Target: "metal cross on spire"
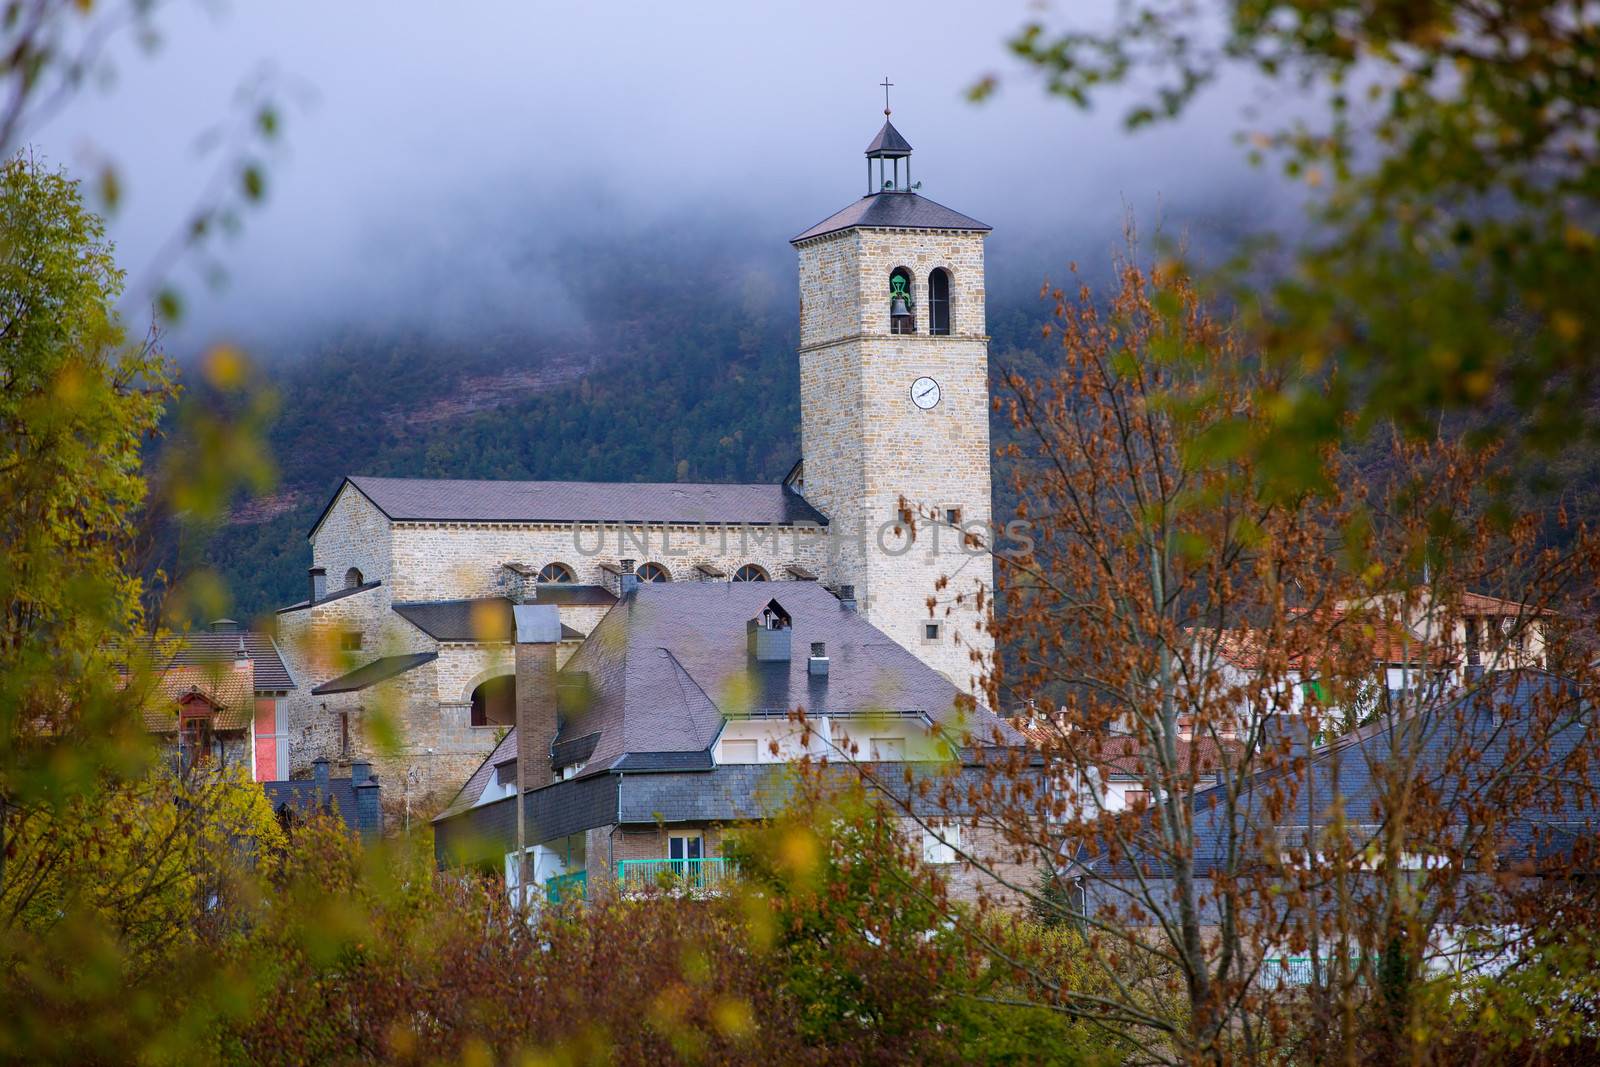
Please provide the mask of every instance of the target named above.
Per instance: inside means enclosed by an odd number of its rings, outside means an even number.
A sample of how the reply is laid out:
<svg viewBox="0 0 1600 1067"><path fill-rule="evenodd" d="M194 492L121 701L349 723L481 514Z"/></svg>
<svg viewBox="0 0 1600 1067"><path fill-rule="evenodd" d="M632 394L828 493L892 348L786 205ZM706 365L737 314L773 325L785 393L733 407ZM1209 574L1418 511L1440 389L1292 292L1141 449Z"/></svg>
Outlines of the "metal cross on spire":
<svg viewBox="0 0 1600 1067"><path fill-rule="evenodd" d="M887 117L891 112L889 101L889 89L895 84L890 82L886 74L884 81L880 83L885 90L885 104L884 113Z"/></svg>

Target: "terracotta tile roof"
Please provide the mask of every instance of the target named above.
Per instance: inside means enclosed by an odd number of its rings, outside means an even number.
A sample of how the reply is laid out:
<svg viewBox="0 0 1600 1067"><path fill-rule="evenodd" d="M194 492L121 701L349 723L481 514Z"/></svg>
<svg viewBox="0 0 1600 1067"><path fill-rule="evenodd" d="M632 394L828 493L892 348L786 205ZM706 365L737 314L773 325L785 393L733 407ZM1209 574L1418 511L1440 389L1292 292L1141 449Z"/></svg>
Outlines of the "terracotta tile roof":
<svg viewBox="0 0 1600 1067"><path fill-rule="evenodd" d="M1330 637L1330 642L1353 637L1369 646L1373 665L1421 665L1425 661L1441 667L1449 660L1445 650L1440 648L1425 649L1423 642L1401 626L1388 624L1381 621L1353 619L1340 612L1330 614L1323 624L1338 632L1338 638ZM1224 658L1242 670L1252 671L1261 669L1265 662L1265 635L1259 631L1235 628L1216 635L1217 652ZM1217 632L1202 628L1195 628L1189 632L1196 640L1201 640ZM1286 665L1290 670L1303 670L1305 665L1292 656Z"/></svg>
<svg viewBox="0 0 1600 1067"><path fill-rule="evenodd" d="M1137 737L1123 734L1097 739L1085 739L1079 754L1085 762L1099 765L1111 778L1142 777L1141 742ZM1218 741L1208 736L1195 740L1179 740L1177 744L1178 765L1180 773L1188 773L1191 761L1197 761L1196 770L1203 774L1221 769L1225 761L1235 764L1244 751L1244 742L1238 739L1225 739ZM1070 735L1046 722L1036 721L1028 723L1014 723L1035 748L1059 749Z"/></svg>
<svg viewBox="0 0 1600 1067"><path fill-rule="evenodd" d="M170 667L155 678L151 691L142 706L145 728L158 733L176 732L178 726L180 702L193 694L217 709L211 726L215 730L238 730L248 727L253 714L255 684L250 665L238 668L231 662Z"/></svg>
<svg viewBox="0 0 1600 1067"><path fill-rule="evenodd" d="M1546 613L1532 606L1479 593L1465 592L1461 598L1461 612L1465 615L1493 615L1514 617L1522 615L1541 614Z"/></svg>

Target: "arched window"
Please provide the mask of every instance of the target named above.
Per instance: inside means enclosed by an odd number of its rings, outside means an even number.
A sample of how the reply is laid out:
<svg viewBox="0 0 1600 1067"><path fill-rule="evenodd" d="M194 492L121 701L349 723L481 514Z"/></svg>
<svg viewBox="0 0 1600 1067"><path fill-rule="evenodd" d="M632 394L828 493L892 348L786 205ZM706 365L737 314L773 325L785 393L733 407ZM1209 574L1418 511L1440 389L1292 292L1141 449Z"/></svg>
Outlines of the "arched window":
<svg viewBox="0 0 1600 1067"><path fill-rule="evenodd" d="M891 334L914 334L916 329L912 274L907 267L897 267L891 273L889 281L889 298L890 330Z"/></svg>
<svg viewBox="0 0 1600 1067"><path fill-rule="evenodd" d="M950 331L950 277L948 271L943 268L936 268L929 275L929 311L930 333L934 335L948 335Z"/></svg>
<svg viewBox="0 0 1600 1067"><path fill-rule="evenodd" d="M471 697L471 725L476 727L499 726L510 726L515 725L516 696L514 675L504 675L486 680L474 690Z"/></svg>
<svg viewBox="0 0 1600 1067"><path fill-rule="evenodd" d="M542 568L537 577L538 583L575 583L575 576L572 568L563 563L553 562Z"/></svg>
<svg viewBox="0 0 1600 1067"><path fill-rule="evenodd" d="M763 582L769 580L767 572L758 565L747 564L738 568L731 579L736 582Z"/></svg>
<svg viewBox="0 0 1600 1067"><path fill-rule="evenodd" d="M352 567L347 570L345 577L345 588L356 588L363 584L363 574L358 568Z"/></svg>
<svg viewBox="0 0 1600 1067"><path fill-rule="evenodd" d="M671 580L671 575L665 567L657 563L647 562L638 567L636 572L639 582L667 582Z"/></svg>

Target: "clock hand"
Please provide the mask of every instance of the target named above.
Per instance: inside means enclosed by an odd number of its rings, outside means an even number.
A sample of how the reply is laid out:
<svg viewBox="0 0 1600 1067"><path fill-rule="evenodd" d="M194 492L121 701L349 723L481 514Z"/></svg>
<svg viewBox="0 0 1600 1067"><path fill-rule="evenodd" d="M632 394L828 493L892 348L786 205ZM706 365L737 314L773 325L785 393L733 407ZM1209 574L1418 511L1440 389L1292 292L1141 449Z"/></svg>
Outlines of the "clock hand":
<svg viewBox="0 0 1600 1067"><path fill-rule="evenodd" d="M924 398L937 392L937 386L935 385L927 388L917 394L918 399Z"/></svg>

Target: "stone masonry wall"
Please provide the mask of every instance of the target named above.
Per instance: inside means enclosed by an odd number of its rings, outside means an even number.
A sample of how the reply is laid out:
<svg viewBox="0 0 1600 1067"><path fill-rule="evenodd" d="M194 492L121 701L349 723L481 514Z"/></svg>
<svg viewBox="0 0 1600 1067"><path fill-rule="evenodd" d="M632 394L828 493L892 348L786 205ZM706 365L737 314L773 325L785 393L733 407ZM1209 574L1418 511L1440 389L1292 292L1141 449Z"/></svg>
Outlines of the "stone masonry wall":
<svg viewBox="0 0 1600 1067"><path fill-rule="evenodd" d="M903 496L916 512L960 508L962 524L989 539L992 503L982 234L939 231L853 230L807 242L799 248L802 315L800 358L805 494L829 515L838 550L832 581L854 584L865 617L963 689L970 690L979 668L972 656L990 657L994 647L975 602L993 588L993 562L986 554L964 551L960 532L921 518L914 539L893 530ZM889 275L898 266L911 271L919 333L889 334ZM928 335L927 278L936 266L951 272L951 335ZM933 377L941 387L941 401L929 411L914 406L909 387L920 376ZM937 638L926 637L924 622L941 624ZM942 578L950 587L935 591Z"/></svg>
<svg viewBox="0 0 1600 1067"><path fill-rule="evenodd" d="M365 581L381 581L389 585L394 574L388 518L364 495L352 485L345 483L312 537L312 565L326 568L329 593L343 587L346 573L352 567L359 569Z"/></svg>
<svg viewBox="0 0 1600 1067"><path fill-rule="evenodd" d="M826 563L826 539L819 531L802 527L762 527L728 528L688 526L576 526L568 524L473 524L399 523L394 528L392 558L396 571L392 593L395 601L436 600L503 595L509 592L504 564L513 561L538 569L556 561L568 565L579 583L605 585L612 582L600 564L614 565L622 558L662 564L675 580L703 580L694 568L701 563L714 564L729 576L741 565L754 562L776 580L786 579L785 566L797 563L817 573ZM563 622L587 632L563 609ZM618 493L626 493L627 485L618 485Z"/></svg>

